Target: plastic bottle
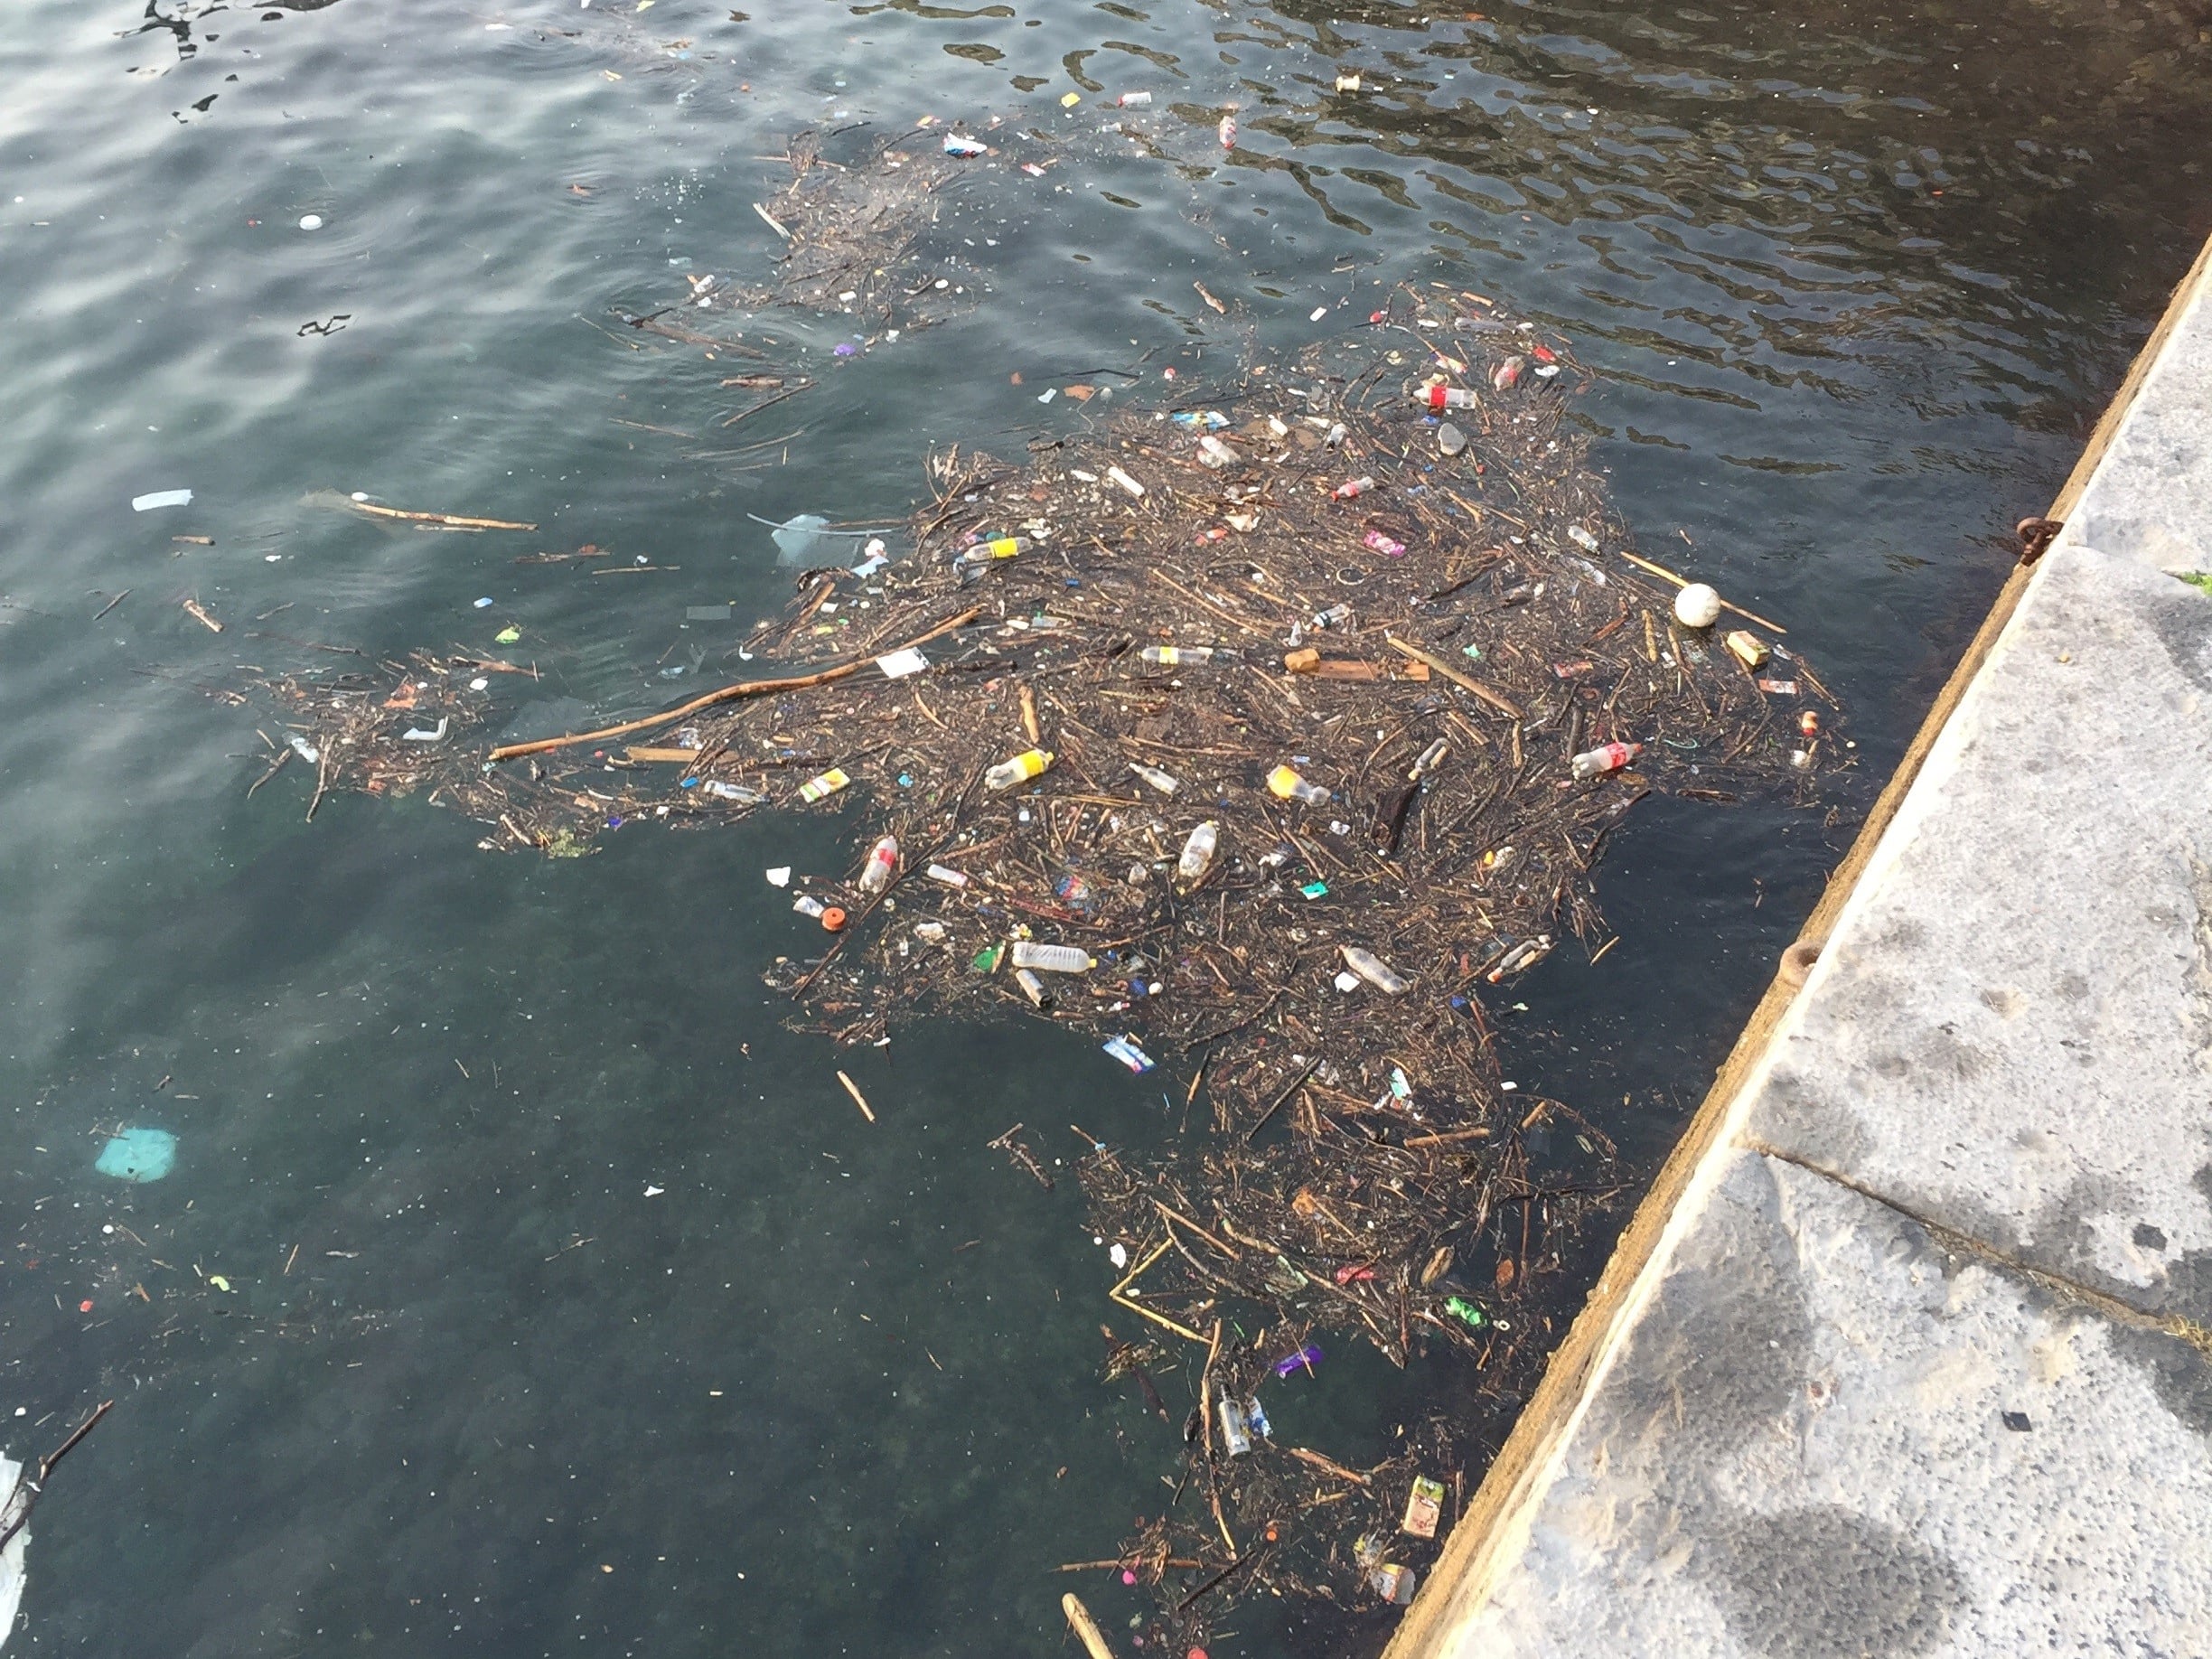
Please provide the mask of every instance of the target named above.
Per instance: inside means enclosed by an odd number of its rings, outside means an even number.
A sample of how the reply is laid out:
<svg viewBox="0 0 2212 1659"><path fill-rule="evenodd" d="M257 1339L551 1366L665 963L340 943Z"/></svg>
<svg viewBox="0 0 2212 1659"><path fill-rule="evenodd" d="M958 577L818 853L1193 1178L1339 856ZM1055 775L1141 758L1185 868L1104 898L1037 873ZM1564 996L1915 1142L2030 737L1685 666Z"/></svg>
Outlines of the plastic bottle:
<svg viewBox="0 0 2212 1659"><path fill-rule="evenodd" d="M318 764L321 758L320 751L303 736L296 732L287 734L286 743L291 750L309 764Z"/></svg>
<svg viewBox="0 0 2212 1659"><path fill-rule="evenodd" d="M1517 383L1525 366L1525 359L1517 355L1509 358L1498 366L1491 377L1494 389L1501 392L1510 389Z"/></svg>
<svg viewBox="0 0 2212 1659"><path fill-rule="evenodd" d="M1415 762L1408 774L1408 782L1417 783L1439 768L1448 755L1448 742L1440 738L1434 741Z"/></svg>
<svg viewBox="0 0 2212 1659"><path fill-rule="evenodd" d="M703 793L742 805L757 805L768 799L762 792L718 779L708 779L699 785Z"/></svg>
<svg viewBox="0 0 2212 1659"><path fill-rule="evenodd" d="M1211 661L1215 656L1227 654L1217 648L1199 646L1145 646L1139 652L1140 661L1163 667L1202 664Z"/></svg>
<svg viewBox="0 0 2212 1659"><path fill-rule="evenodd" d="M1038 749L1032 749L993 766L986 773L984 780L987 788L994 792L1001 792L1039 776L1052 765L1055 757L1054 752Z"/></svg>
<svg viewBox="0 0 2212 1659"><path fill-rule="evenodd" d="M1138 763L1129 763L1129 770L1144 782L1166 794L1172 795L1180 788L1180 781L1169 773L1158 768Z"/></svg>
<svg viewBox="0 0 2212 1659"><path fill-rule="evenodd" d="M1445 1310L1461 1320L1471 1328L1480 1329L1489 1323L1487 1317L1480 1308L1466 1298L1455 1295L1446 1298Z"/></svg>
<svg viewBox="0 0 2212 1659"><path fill-rule="evenodd" d="M1017 941L1012 944L1010 959L1016 969L1030 969L1051 972L1076 974L1086 972L1095 966L1094 959L1079 947L1040 943L1029 941Z"/></svg>
<svg viewBox="0 0 2212 1659"><path fill-rule="evenodd" d="M1297 800L1310 804L1326 804L1331 798L1330 792L1307 781L1292 767L1284 764L1276 766L1267 776L1267 786L1271 793L1283 800Z"/></svg>
<svg viewBox="0 0 2212 1659"><path fill-rule="evenodd" d="M1472 390L1433 384L1420 389L1413 394L1415 400L1432 410L1475 408L1478 406L1478 394Z"/></svg>
<svg viewBox="0 0 2212 1659"><path fill-rule="evenodd" d="M1117 105L1123 108L1148 107L1153 103L1153 93L1149 90L1139 90L1121 93L1117 99Z"/></svg>
<svg viewBox="0 0 2212 1659"><path fill-rule="evenodd" d="M1244 1401L1244 1408L1248 1427L1252 1435L1261 1439L1271 1439L1271 1425L1260 1401L1254 1396Z"/></svg>
<svg viewBox="0 0 2212 1659"><path fill-rule="evenodd" d="M1252 1449L1245 1411L1242 1403L1232 1398L1224 1397L1220 1402L1219 1411L1223 1448L1232 1458L1247 1455Z"/></svg>
<svg viewBox="0 0 2212 1659"><path fill-rule="evenodd" d="M1373 953L1361 947L1344 945L1339 947L1341 955L1347 968L1369 984L1389 995L1400 995L1409 989L1408 982Z"/></svg>
<svg viewBox="0 0 2212 1659"><path fill-rule="evenodd" d="M1331 491L1332 499L1350 501L1375 488L1374 480L1370 476L1364 476L1345 482Z"/></svg>
<svg viewBox="0 0 2212 1659"><path fill-rule="evenodd" d="M1316 614L1313 620L1315 627L1322 629L1340 629L1349 626L1354 617L1354 613L1350 605L1340 602Z"/></svg>
<svg viewBox="0 0 2212 1659"><path fill-rule="evenodd" d="M1639 743L1616 741L1573 756L1570 763L1572 776L1579 781L1586 780L1625 767L1639 755L1643 745Z"/></svg>
<svg viewBox="0 0 2212 1659"><path fill-rule="evenodd" d="M1176 864L1176 874L1177 881L1186 886L1194 885L1202 878L1210 866L1218 847L1219 827L1215 820L1206 820L1196 826L1189 835Z"/></svg>
<svg viewBox="0 0 2212 1659"><path fill-rule="evenodd" d="M888 886L897 866L899 855L898 844L895 837L886 834L876 843L859 876L857 885L862 893L873 895L883 892Z"/></svg>

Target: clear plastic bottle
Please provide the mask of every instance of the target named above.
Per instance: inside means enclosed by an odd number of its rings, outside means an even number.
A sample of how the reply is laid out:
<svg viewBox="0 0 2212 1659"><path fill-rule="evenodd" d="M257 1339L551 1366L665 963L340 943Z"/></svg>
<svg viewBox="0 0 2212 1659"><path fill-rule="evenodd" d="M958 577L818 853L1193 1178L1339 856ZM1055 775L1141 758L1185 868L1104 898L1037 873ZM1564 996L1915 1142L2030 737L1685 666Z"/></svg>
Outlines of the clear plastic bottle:
<svg viewBox="0 0 2212 1659"><path fill-rule="evenodd" d="M994 792L1002 792L1039 776L1052 765L1055 757L1054 752L1033 748L989 768L984 778L986 787Z"/></svg>
<svg viewBox="0 0 2212 1659"><path fill-rule="evenodd" d="M1177 881L1186 886L1194 885L1204 877L1218 848L1219 825L1214 820L1206 820L1196 826L1189 835L1176 864L1176 874Z"/></svg>
<svg viewBox="0 0 2212 1659"><path fill-rule="evenodd" d="M1267 786L1271 793L1283 800L1297 800L1308 804L1325 804L1332 798L1329 791L1307 781L1293 767L1285 764L1275 767L1267 776Z"/></svg>
<svg viewBox="0 0 2212 1659"><path fill-rule="evenodd" d="M1227 654L1217 648L1200 646L1145 646L1139 652L1140 660L1148 663L1163 666L1178 666L1202 664L1211 661L1215 656Z"/></svg>
<svg viewBox="0 0 2212 1659"><path fill-rule="evenodd" d="M1236 464L1243 459L1239 453L1219 438L1207 435L1198 439L1197 455L1202 464L1211 468L1219 469Z"/></svg>
<svg viewBox="0 0 2212 1659"><path fill-rule="evenodd" d="M1180 788L1180 781L1163 770L1139 763L1129 763L1129 770L1146 783L1165 794L1173 795Z"/></svg>
<svg viewBox="0 0 2212 1659"><path fill-rule="evenodd" d="M699 786L703 793L742 805L757 805L768 799L762 792L719 779L707 779Z"/></svg>
<svg viewBox="0 0 2212 1659"><path fill-rule="evenodd" d="M319 764L321 757L320 750L296 731L287 734L286 743L290 750L309 764Z"/></svg>
<svg viewBox="0 0 2212 1659"><path fill-rule="evenodd" d="M898 844L895 837L886 834L875 844L858 880L858 886L862 893L872 895L882 893L888 886L896 869L899 857Z"/></svg>
<svg viewBox="0 0 2212 1659"><path fill-rule="evenodd" d="M1478 406L1478 395L1475 390L1446 387L1440 383L1421 388L1414 393L1414 399L1431 410L1474 408Z"/></svg>
<svg viewBox="0 0 2212 1659"><path fill-rule="evenodd" d="M1639 755L1643 745L1639 743L1616 741L1573 756L1570 762L1572 776L1579 781L1584 781L1625 767Z"/></svg>
<svg viewBox="0 0 2212 1659"><path fill-rule="evenodd" d="M1410 988L1408 982L1380 959L1364 948L1342 944L1340 953L1347 968L1370 985L1388 995L1401 995Z"/></svg>
<svg viewBox="0 0 2212 1659"><path fill-rule="evenodd" d="M1341 500L1354 499L1375 488L1375 481L1370 476L1363 476L1346 482L1335 488L1331 492L1333 499Z"/></svg>
<svg viewBox="0 0 2212 1659"><path fill-rule="evenodd" d="M1121 93L1117 99L1117 105L1123 108L1148 107L1153 103L1153 93L1149 90L1139 90Z"/></svg>
<svg viewBox="0 0 2212 1659"><path fill-rule="evenodd" d="M1041 943L1029 941L1017 941L1011 946L1010 960L1016 968L1062 973L1077 974L1086 972L1095 966L1094 959L1079 947Z"/></svg>
<svg viewBox="0 0 2212 1659"><path fill-rule="evenodd" d="M1220 1402L1219 1411L1223 1449L1232 1458L1247 1455L1252 1448L1245 1411L1242 1403L1233 1398L1223 1397Z"/></svg>

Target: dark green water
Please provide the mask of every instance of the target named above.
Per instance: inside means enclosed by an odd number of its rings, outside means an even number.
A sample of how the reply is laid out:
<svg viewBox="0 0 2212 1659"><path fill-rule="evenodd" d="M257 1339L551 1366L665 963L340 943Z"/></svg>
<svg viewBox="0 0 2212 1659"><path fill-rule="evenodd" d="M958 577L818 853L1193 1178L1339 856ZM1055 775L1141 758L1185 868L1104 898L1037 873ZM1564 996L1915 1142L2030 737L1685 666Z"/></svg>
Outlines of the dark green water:
<svg viewBox="0 0 2212 1659"><path fill-rule="evenodd" d="M845 866L837 824L761 820L713 837L624 830L575 863L488 858L469 826L420 804L332 799L309 825L297 767L252 798L256 717L203 689L307 661L295 642L484 650L499 625L525 627L560 694L612 716L660 701L659 666L731 642L682 607L728 601L747 619L783 592L757 514L903 514L932 441L1008 448L1077 417L1033 398L1060 373L1150 358L1200 381L1240 343L1191 291L1202 279L1273 350L1354 324L1383 283L1447 278L1564 329L1603 379L1579 408L1645 546L1784 621L1851 709L1870 800L2004 572L2008 526L2043 506L2209 223L2208 14L2198 5L1631 8L1501 4L1481 20L1399 6L1223 4L706 5L147 7L23 0L0 26L0 905L1 1419L12 1455L48 1449L94 1400L119 1401L37 1513L20 1650L108 1654L1039 1654L1063 1646L1054 1563L1110 1554L1176 1461L1173 1436L1095 1378L1106 1277L1069 1180L1046 1195L982 1145L1017 1119L1071 1157L1069 1121L1140 1148L1162 1133L1158 1093L1049 1030L926 1028L847 1056L780 1030L760 966L819 940L760 871ZM610 313L667 304L686 271L756 281L777 250L755 214L794 130L994 115L1055 135L1068 157L1043 181L999 169L962 188L941 249L980 302L960 321L836 361L828 320L753 320L822 376L778 465L687 458L724 414L728 365L628 336ZM1673 802L1641 812L1613 842L1601 895L1623 942L1594 969L1563 952L1521 984L1508 1071L1587 1107L1646 1173L1669 1145L1851 826ZM1437 1384L1346 1354L1277 1410L1279 1432L1357 1463ZM534 539L398 534L302 501L322 489L540 523ZM131 1188L91 1170L118 1123L174 1131L175 1173ZM600 582L512 556L588 541L680 570ZM1107 134L1097 89L1152 89L1161 161ZM1299 1629L1254 1607L1215 1654L1297 1652ZM1569 1311L1607 1240L1569 1250L1555 1290ZM1080 1586L1111 1629L1138 1604L1098 1574ZM134 514L132 495L187 486L191 507ZM879 1109L863 1124L830 1075L842 1064ZM1243 138L1223 159L1211 128L1234 102Z"/></svg>

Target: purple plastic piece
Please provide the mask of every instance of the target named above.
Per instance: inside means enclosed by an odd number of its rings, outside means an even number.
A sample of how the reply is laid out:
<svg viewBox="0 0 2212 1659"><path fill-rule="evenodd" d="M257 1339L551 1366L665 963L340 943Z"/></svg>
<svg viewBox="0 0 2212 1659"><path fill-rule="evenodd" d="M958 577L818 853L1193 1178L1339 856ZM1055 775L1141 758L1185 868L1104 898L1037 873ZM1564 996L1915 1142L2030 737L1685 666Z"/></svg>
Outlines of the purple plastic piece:
<svg viewBox="0 0 2212 1659"><path fill-rule="evenodd" d="M1319 1345L1308 1345L1276 1361L1271 1368L1278 1378L1286 1378L1301 1368L1309 1370L1325 1357Z"/></svg>

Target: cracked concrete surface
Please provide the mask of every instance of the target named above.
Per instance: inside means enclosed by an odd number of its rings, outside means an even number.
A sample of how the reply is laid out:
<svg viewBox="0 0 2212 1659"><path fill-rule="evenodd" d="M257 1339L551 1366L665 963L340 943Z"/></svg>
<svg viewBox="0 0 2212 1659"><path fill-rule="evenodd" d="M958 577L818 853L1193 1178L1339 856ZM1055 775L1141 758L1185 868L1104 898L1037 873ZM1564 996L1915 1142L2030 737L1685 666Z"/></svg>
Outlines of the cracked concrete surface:
<svg viewBox="0 0 2212 1659"><path fill-rule="evenodd" d="M2212 1654L2212 594L2176 577L2212 566L2212 299L2201 280L2079 503L1941 735L1631 1292L1628 1316L1523 1500L1493 1534L1486 1592L1425 1650L1466 1658L1587 1654L1856 1659L1859 1655Z"/></svg>

